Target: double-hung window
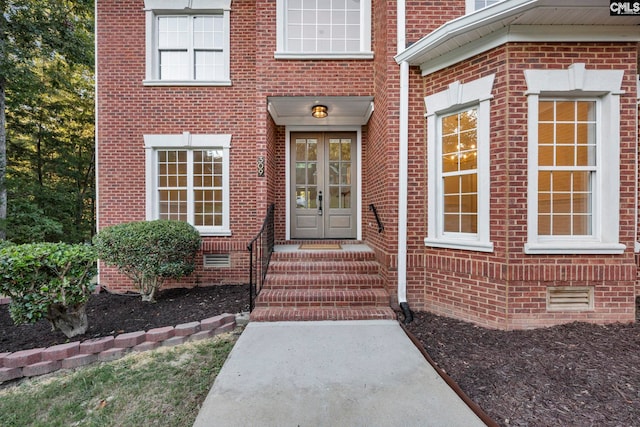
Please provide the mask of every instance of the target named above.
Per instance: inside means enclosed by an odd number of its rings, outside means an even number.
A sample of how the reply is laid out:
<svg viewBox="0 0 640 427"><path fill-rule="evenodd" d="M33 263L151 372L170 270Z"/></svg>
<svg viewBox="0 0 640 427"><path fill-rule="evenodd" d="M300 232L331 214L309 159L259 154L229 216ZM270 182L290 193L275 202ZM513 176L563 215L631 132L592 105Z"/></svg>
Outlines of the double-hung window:
<svg viewBox="0 0 640 427"><path fill-rule="evenodd" d="M457 82L451 84L447 90L425 97L427 124L428 174L428 235L425 239L425 245L429 246L488 252L493 251L493 244L490 240L489 219L490 190L489 186L490 126L490 103L494 77L493 75L464 84Z"/></svg>
<svg viewBox="0 0 640 427"><path fill-rule="evenodd" d="M198 9L190 9L188 3L183 0L172 2L157 0L145 0L147 18L146 76L145 84L170 85L230 85L229 57L230 53L229 24L229 16L230 0L202 0L191 5Z"/></svg>
<svg viewBox="0 0 640 427"><path fill-rule="evenodd" d="M596 136L597 132L596 111L598 103L594 100L543 98L538 103L538 222L538 236L592 236L593 230L594 186L599 166L596 161L597 141Z"/></svg>
<svg viewBox="0 0 640 427"><path fill-rule="evenodd" d="M371 50L371 0L277 0L277 47L276 58L325 58L329 59L352 58L370 58L374 56Z"/></svg>
<svg viewBox="0 0 640 427"><path fill-rule="evenodd" d="M167 219L184 221L190 223L204 235L229 235L229 163L230 135L193 135L187 133L180 135L145 135L147 186L147 219Z"/></svg>
<svg viewBox="0 0 640 427"><path fill-rule="evenodd" d="M528 218L527 242L524 251L530 254L558 253L563 254L586 253L602 254L623 252L626 246L619 243L620 110L619 98L623 72L616 70L587 70L584 64L575 64L565 70L526 70L528 113Z"/></svg>

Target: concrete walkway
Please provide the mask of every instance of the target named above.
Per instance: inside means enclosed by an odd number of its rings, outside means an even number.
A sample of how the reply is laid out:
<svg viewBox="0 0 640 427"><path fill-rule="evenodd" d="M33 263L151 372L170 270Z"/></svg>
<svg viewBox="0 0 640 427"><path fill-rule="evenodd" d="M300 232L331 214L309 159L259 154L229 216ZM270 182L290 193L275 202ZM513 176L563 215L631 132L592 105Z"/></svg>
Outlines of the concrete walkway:
<svg viewBox="0 0 640 427"><path fill-rule="evenodd" d="M237 342L217 378L193 426L261 426L295 427L326 426L484 426L477 416L441 378L407 336L396 321L367 321L279 322L250 322Z"/></svg>

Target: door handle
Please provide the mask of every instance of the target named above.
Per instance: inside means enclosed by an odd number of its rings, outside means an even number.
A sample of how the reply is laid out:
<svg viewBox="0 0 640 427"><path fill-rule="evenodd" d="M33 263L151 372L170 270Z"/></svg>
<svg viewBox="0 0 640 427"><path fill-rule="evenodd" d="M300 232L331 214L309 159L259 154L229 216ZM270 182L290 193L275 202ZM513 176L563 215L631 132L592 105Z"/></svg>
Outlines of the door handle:
<svg viewBox="0 0 640 427"><path fill-rule="evenodd" d="M323 198L322 191L319 191L318 200L318 215L321 216L323 215Z"/></svg>

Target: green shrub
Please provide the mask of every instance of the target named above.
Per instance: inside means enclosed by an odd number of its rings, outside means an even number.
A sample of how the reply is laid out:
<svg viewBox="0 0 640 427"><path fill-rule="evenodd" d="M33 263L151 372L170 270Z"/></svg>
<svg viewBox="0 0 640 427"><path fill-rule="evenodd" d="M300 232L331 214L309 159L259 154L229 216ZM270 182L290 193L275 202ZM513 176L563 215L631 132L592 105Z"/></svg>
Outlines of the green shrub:
<svg viewBox="0 0 640 427"><path fill-rule="evenodd" d="M0 248L0 293L12 298L9 307L11 317L16 324L25 323L32 323L42 318L48 319L54 329L58 329L70 337L86 332L87 321L84 309L91 293L96 286L90 282L96 273L96 251L92 246L80 244L52 243L32 243L34 244L8 245Z"/></svg>
<svg viewBox="0 0 640 427"><path fill-rule="evenodd" d="M177 279L191 274L195 268L195 256L200 247L201 238L198 231L187 222L168 220L156 220L125 223L104 228L94 237L94 243L98 251L99 258L108 264L116 266L121 272L131 279L140 292L144 301L153 301L155 292L160 289L165 280L170 278Z"/></svg>

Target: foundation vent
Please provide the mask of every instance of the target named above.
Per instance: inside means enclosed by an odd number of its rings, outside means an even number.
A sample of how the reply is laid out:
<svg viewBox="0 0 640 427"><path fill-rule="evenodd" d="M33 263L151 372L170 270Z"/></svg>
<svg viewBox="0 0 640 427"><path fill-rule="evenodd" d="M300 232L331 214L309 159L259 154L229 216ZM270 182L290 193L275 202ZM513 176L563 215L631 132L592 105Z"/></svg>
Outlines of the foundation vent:
<svg viewBox="0 0 640 427"><path fill-rule="evenodd" d="M203 257L203 264L205 268L226 268L231 267L230 254L205 254Z"/></svg>
<svg viewBox="0 0 640 427"><path fill-rule="evenodd" d="M593 310L594 305L593 302L593 287L549 287L547 290L547 309L550 311L586 311Z"/></svg>

